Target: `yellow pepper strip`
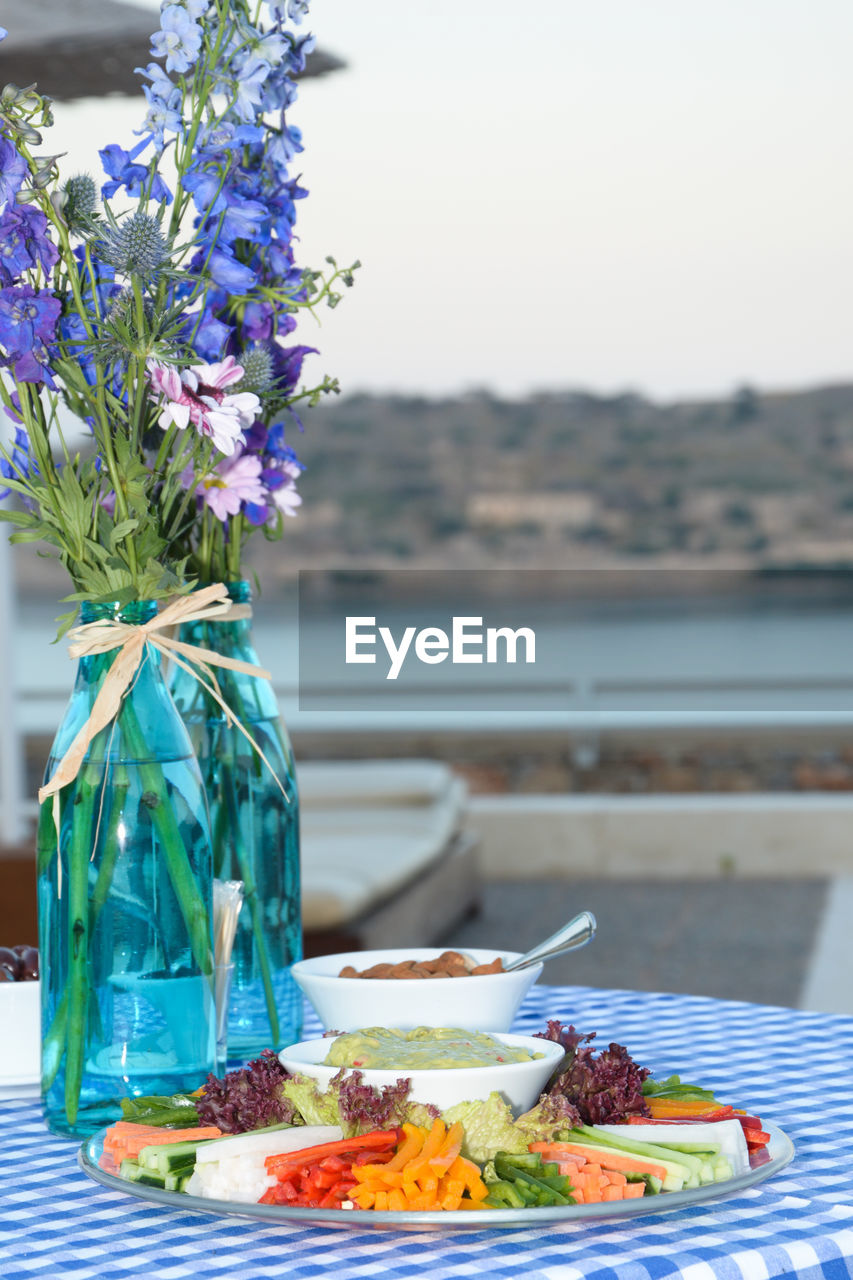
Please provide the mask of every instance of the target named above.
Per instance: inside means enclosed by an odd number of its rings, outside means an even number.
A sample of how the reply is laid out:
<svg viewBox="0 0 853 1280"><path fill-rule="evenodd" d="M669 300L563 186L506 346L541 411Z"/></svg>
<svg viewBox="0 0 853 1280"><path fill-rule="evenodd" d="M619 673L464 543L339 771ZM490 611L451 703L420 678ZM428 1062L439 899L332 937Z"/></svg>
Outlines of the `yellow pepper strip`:
<svg viewBox="0 0 853 1280"><path fill-rule="evenodd" d="M405 1211L409 1206L406 1196L400 1188L395 1188L388 1193L388 1209L395 1211Z"/></svg>
<svg viewBox="0 0 853 1280"><path fill-rule="evenodd" d="M388 1191L377 1191L375 1194L374 1208L378 1211L383 1211L388 1209Z"/></svg>

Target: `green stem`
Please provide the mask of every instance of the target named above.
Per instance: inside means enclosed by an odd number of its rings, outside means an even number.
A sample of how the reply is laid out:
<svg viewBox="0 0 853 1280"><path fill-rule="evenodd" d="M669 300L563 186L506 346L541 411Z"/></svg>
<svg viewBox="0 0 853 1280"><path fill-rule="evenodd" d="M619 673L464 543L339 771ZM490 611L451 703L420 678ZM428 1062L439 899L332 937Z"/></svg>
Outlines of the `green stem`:
<svg viewBox="0 0 853 1280"><path fill-rule="evenodd" d="M205 976L213 973L211 922L204 902L199 893L176 817L170 802L162 767L154 761L147 759L148 749L132 702L129 698L124 701L120 714L129 754L136 760L143 792L147 795L151 821L158 835L171 881L187 930L196 964Z"/></svg>
<svg viewBox="0 0 853 1280"><path fill-rule="evenodd" d="M103 857L89 902L89 939L93 937L100 912L106 901L119 851L117 835L130 783L124 766L116 766L116 776L112 780L113 797ZM67 1035L69 988L66 986L44 1040L43 1086L46 1091L50 1088L58 1072ZM48 837L53 831L52 803L45 803L41 808L39 816L38 861L38 876L45 874L48 862L55 852L55 836L52 843Z"/></svg>
<svg viewBox="0 0 853 1280"><path fill-rule="evenodd" d="M88 900L88 882L94 809L98 790L104 779L100 769L89 763L82 771L72 806L71 844L68 856L68 943L66 1062L64 1091L66 1115L71 1126L76 1122L86 1053L88 1005L89 1001L88 960L90 934Z"/></svg>

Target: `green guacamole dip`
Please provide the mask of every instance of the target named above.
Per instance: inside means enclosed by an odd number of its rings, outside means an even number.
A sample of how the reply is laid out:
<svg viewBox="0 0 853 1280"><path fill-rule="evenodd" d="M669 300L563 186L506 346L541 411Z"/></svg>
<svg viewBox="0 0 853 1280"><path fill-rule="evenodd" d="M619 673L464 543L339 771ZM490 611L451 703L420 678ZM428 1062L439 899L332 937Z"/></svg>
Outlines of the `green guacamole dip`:
<svg viewBox="0 0 853 1280"><path fill-rule="evenodd" d="M434 1028L420 1027L408 1031L382 1028L370 1028L342 1034L334 1040L324 1061L330 1066L398 1070L421 1069L472 1068L527 1061L543 1055L532 1054L523 1048L504 1044L485 1033L465 1031L457 1028Z"/></svg>

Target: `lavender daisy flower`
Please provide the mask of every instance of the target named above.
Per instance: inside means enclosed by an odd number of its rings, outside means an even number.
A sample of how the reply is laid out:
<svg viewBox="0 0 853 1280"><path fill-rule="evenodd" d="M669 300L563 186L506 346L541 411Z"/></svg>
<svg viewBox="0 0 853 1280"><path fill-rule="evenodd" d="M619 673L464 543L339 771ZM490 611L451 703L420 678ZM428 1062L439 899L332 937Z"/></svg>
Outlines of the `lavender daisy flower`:
<svg viewBox="0 0 853 1280"><path fill-rule="evenodd" d="M215 470L203 478L197 486L196 493L220 521L225 522L229 516L237 515L244 504L259 504L265 502L266 492L261 480L262 463L255 454L236 453L217 466Z"/></svg>

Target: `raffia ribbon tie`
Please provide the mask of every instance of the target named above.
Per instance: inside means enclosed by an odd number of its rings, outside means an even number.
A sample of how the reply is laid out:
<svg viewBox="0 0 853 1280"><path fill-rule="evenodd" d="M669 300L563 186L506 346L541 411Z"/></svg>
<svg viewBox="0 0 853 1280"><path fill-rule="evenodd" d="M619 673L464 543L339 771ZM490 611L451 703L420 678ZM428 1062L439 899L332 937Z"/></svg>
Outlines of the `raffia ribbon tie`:
<svg viewBox="0 0 853 1280"><path fill-rule="evenodd" d="M269 769L286 799L285 789L257 742L230 709L220 693L213 666L270 679L270 673L259 666L219 654L212 650L180 641L168 632L184 623L207 620L232 621L251 616L251 606L231 603L225 584L219 583L206 587L173 602L149 621L139 625L106 619L83 624L71 629L69 653L73 659L119 650L102 683L87 719L47 783L39 791L40 804L53 795L54 820L58 828L60 790L77 777L91 742L119 713L122 701L142 662L148 645L169 656L173 662L193 676L217 702L230 724L236 726Z"/></svg>

